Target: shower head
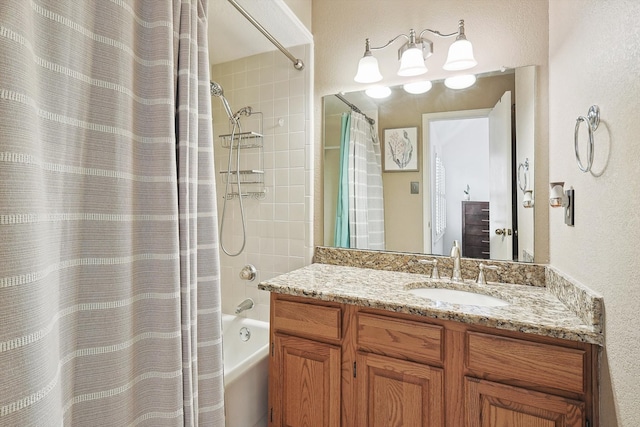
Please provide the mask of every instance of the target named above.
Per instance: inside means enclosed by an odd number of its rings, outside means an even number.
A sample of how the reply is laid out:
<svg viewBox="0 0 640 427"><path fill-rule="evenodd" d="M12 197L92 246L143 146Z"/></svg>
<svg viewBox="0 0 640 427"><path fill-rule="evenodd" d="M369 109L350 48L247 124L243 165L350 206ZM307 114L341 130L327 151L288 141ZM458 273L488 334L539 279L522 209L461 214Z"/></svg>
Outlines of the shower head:
<svg viewBox="0 0 640 427"><path fill-rule="evenodd" d="M212 96L220 97L223 96L224 92L220 84L216 82L210 81L210 91Z"/></svg>
<svg viewBox="0 0 640 427"><path fill-rule="evenodd" d="M249 117L252 113L252 107L248 106L242 108L234 114L234 118L238 118L242 115Z"/></svg>
<svg viewBox="0 0 640 427"><path fill-rule="evenodd" d="M211 95L217 97L221 98L222 103L226 113L230 120L235 120L234 115L232 111L228 101L224 96L224 92L221 85L218 83L210 80L210 89Z"/></svg>

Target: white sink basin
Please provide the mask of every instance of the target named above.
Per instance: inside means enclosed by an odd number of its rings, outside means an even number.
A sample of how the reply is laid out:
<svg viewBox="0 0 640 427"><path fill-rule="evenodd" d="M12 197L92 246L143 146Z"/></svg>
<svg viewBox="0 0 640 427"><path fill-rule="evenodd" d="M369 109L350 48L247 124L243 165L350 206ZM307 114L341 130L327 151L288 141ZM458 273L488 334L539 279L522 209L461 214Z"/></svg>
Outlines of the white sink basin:
<svg viewBox="0 0 640 427"><path fill-rule="evenodd" d="M436 288L419 288L409 290L408 292L416 296L427 298L431 300L457 304L468 305L491 307L497 307L509 305L507 301L487 295L464 291L450 289Z"/></svg>

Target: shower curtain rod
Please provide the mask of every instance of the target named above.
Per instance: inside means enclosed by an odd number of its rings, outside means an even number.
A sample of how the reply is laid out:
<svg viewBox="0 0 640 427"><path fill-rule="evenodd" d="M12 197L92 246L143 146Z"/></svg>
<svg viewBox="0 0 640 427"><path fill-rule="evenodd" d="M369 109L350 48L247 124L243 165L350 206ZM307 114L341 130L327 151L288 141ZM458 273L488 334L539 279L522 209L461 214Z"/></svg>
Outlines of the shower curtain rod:
<svg viewBox="0 0 640 427"><path fill-rule="evenodd" d="M273 44L286 56L293 62L293 67L297 70L301 70L304 68L304 64L302 60L295 57L280 43L254 18L241 6L234 0L228 0L231 4Z"/></svg>
<svg viewBox="0 0 640 427"><path fill-rule="evenodd" d="M349 106L352 110L364 115L365 119L372 125L373 125L375 124L375 120L369 117L353 104L350 102L340 94L339 93L334 95L336 96L336 97Z"/></svg>

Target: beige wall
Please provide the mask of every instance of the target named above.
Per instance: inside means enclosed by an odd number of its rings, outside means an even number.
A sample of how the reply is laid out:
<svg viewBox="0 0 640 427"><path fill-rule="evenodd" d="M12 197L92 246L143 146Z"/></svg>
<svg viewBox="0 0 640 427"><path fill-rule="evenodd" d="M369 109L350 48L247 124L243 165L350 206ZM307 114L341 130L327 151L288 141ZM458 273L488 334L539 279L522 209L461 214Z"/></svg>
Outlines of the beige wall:
<svg viewBox="0 0 640 427"><path fill-rule="evenodd" d="M427 2L420 0L384 0L375 2L375 7L367 0L318 0L312 2L312 21L315 49L315 121L321 124L321 96L338 92L362 90L363 86L353 81L357 63L364 50L364 41L368 36L374 45L381 45L395 35L408 32L411 27L419 31L427 27L445 32L457 31L457 19L465 19L466 36L472 41L476 58L480 64L473 71L478 73L496 70L503 66L514 67L529 65L538 65L537 85L539 102L536 112L538 118L536 148L536 195L544 199L547 195L548 115L548 3L543 0L522 1L502 0L435 0ZM537 261L548 261L548 209L536 209L536 234L535 249ZM428 60L429 76L434 79L445 78L445 73L440 67L445 61L450 40L434 39L434 55ZM380 62L382 72L386 77L385 84L394 85L401 83L395 75L397 65L396 48L390 47L376 55ZM314 236L316 244L322 244L322 189L323 178L321 173L315 173L315 191ZM322 126L315 126L315 170L322 171Z"/></svg>
<svg viewBox="0 0 640 427"><path fill-rule="evenodd" d="M640 92L640 25L640 2L633 0L555 0L550 2L549 92L550 96L550 179L564 181L576 190L575 227L564 226L561 209L553 209L550 213L550 240L551 264L604 296L606 315L606 344L602 366L601 393L601 427L632 426L640 425L640 247L640 143L640 123L638 119ZM573 152L573 135L576 116L585 115L592 104L600 105L602 122L595 134L595 156L594 169L599 176L578 171ZM586 131L583 127L582 131L583 143Z"/></svg>
<svg viewBox="0 0 640 427"><path fill-rule="evenodd" d="M380 140L384 141L384 129L408 127L417 127L418 131L420 172L391 172L383 173L385 215L385 237L387 250L409 252L423 252L423 197L425 193L422 177L423 154L422 147L422 114L438 112L492 108L505 91L515 91L514 74L495 76L479 79L474 87L464 91L455 91L449 90L441 84L436 84L428 93L418 96L407 94L399 87L389 99L380 105L378 125ZM410 194L410 181L419 182L420 194Z"/></svg>
<svg viewBox="0 0 640 427"><path fill-rule="evenodd" d="M297 17L310 31L312 30L311 7L311 0L283 0L291 10Z"/></svg>
<svg viewBox="0 0 640 427"><path fill-rule="evenodd" d="M446 1L378 1L375 9L366 1L321 0L313 2L313 24L316 49L315 108L316 120L320 123L320 99L324 94L362 89L351 80L366 36L381 42L412 27L448 29L459 16L465 19L468 38L473 42L480 69L484 71L509 66L538 65L538 118L536 153L536 220L549 218L549 234L536 236L536 253L542 246L540 239L550 242L550 264L604 296L606 312L606 345L602 361L601 386L601 427L636 426L640 417L640 322L637 317L640 306L640 248L640 172L636 164L640 158L638 109L640 64L640 3L635 0L555 0L549 3L542 0L514 1L510 0ZM586 113L592 103L602 108L602 122L596 134L595 170L601 177L579 172L575 163L573 149L573 133L576 116ZM561 209L543 208L549 190L542 188L550 180L562 180L576 189L576 226L564 226ZM322 177L318 173L315 178L318 196ZM321 141L320 126L316 126L316 141ZM441 74L433 64L430 70Z"/></svg>

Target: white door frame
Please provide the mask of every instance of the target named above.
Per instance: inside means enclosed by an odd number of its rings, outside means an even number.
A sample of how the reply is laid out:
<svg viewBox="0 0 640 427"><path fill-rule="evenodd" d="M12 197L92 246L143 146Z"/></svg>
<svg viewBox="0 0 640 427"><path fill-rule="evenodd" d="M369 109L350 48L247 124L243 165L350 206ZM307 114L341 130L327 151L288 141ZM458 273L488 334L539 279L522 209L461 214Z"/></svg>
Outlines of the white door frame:
<svg viewBox="0 0 640 427"><path fill-rule="evenodd" d="M481 118L488 118L491 108L484 109L464 110L430 113L426 113L422 114L422 158L423 202L423 253L432 253L432 229L431 225L432 217L432 206L431 202L432 184L431 155L430 130L430 123L433 121Z"/></svg>

